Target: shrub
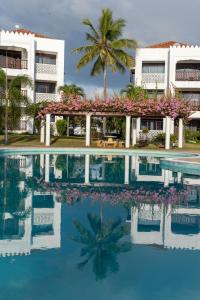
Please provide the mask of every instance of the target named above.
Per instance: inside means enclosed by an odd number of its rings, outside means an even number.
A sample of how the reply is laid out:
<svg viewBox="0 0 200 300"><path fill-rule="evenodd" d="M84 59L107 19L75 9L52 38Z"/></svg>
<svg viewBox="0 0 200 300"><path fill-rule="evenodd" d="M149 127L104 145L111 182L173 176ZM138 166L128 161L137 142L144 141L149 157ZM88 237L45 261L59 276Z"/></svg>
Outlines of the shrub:
<svg viewBox="0 0 200 300"><path fill-rule="evenodd" d="M165 142L165 133L160 133L158 134L153 138L152 143L155 144L163 144L164 146Z"/></svg>
<svg viewBox="0 0 200 300"><path fill-rule="evenodd" d="M64 120L57 120L56 123L56 128L59 136L63 136L66 132L67 126L67 121L63 119Z"/></svg>
<svg viewBox="0 0 200 300"><path fill-rule="evenodd" d="M194 143L200 143L200 132L199 130L197 131L192 130L188 129L186 129L185 132L185 141L189 143L191 142Z"/></svg>

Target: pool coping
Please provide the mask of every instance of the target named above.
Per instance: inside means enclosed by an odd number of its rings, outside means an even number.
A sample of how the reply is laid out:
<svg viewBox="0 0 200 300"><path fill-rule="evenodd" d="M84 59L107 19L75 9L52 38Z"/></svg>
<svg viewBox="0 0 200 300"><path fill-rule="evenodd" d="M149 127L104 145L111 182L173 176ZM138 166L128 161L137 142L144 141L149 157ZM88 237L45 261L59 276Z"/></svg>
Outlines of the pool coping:
<svg viewBox="0 0 200 300"><path fill-rule="evenodd" d="M128 155L130 156L134 154L151 156L154 155L158 157L167 157L166 161L167 160L179 158L191 158L200 157L200 154L197 153L185 152L172 151L148 149L122 149L102 148L98 148L88 147L90 148L82 147L45 147L8 147L0 147L0 155L25 154L44 154L42 153L49 154L78 154L111 155Z"/></svg>

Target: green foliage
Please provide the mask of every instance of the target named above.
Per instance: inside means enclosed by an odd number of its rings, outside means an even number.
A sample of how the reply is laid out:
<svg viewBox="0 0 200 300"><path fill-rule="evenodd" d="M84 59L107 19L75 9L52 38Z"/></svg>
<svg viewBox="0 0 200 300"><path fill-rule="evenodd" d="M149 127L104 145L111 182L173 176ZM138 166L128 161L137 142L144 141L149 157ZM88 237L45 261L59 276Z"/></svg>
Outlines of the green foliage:
<svg viewBox="0 0 200 300"><path fill-rule="evenodd" d="M112 73L119 71L124 74L126 67L130 68L133 62L133 57L127 53L124 49L135 49L137 45L136 40L122 38L122 32L126 24L125 20L120 18L118 19L113 19L113 15L111 10L107 8L103 9L97 25L98 26L93 25L91 19L84 19L83 24L88 27L89 31L86 34L86 40L88 44L80 47L73 50L74 53L83 53L83 55L79 61L77 65L78 71L89 63L94 62L91 72L91 76L95 76L103 72L104 76L104 97L106 97L107 75L107 68L109 67Z"/></svg>
<svg viewBox="0 0 200 300"><path fill-rule="evenodd" d="M67 101L68 97L71 96L77 96L84 97L85 95L83 88L78 86L75 84L68 84L70 85L65 84L64 86L60 86L58 89L58 91L63 92L64 100Z"/></svg>
<svg viewBox="0 0 200 300"><path fill-rule="evenodd" d="M135 101L141 100L148 99L148 95L146 90L142 87L133 85L134 84L129 84L125 87L127 88L122 89L120 92L121 95L129 98L130 99L134 100Z"/></svg>
<svg viewBox="0 0 200 300"><path fill-rule="evenodd" d="M200 143L200 132L199 130L197 131L192 130L188 129L185 129L185 141L188 143Z"/></svg>
<svg viewBox="0 0 200 300"><path fill-rule="evenodd" d="M153 138L152 143L157 144L163 144L164 146L165 142L165 133L160 133L158 134Z"/></svg>
<svg viewBox="0 0 200 300"><path fill-rule="evenodd" d="M56 128L59 136L63 136L66 132L67 128L67 122L64 118L63 120L57 120L56 123Z"/></svg>
<svg viewBox="0 0 200 300"><path fill-rule="evenodd" d="M21 86L27 86L32 87L32 82L30 78L26 75L18 75L9 81L8 80L6 74L3 69L0 69L0 87L1 91L0 96L0 106L1 104L0 113L4 124L2 124L2 120L0 126L1 128L2 126L4 130L5 128L5 141L7 144L7 133L8 129L14 129L17 125L18 124L20 119L24 114L24 110L23 106L24 106L28 105L29 101L27 95L23 94L21 91Z"/></svg>
<svg viewBox="0 0 200 300"><path fill-rule="evenodd" d="M144 134L148 134L149 133L149 129L147 128L143 128L142 133Z"/></svg>

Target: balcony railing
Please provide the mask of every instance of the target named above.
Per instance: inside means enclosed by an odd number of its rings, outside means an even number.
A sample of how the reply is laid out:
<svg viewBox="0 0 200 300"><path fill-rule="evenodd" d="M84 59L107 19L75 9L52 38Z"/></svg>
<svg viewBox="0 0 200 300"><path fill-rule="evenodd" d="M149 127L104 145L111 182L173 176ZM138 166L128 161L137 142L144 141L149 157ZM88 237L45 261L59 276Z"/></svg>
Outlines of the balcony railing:
<svg viewBox="0 0 200 300"><path fill-rule="evenodd" d="M189 71L189 70L187 71L176 71L176 81L200 81L200 70L193 70Z"/></svg>
<svg viewBox="0 0 200 300"><path fill-rule="evenodd" d="M157 84L155 83L164 83L165 81L165 74L163 73L143 73L142 76L142 80L143 84L153 83Z"/></svg>
<svg viewBox="0 0 200 300"><path fill-rule="evenodd" d="M36 102L36 103L44 101L56 101L57 99L57 94L53 93L37 93L35 94Z"/></svg>
<svg viewBox="0 0 200 300"><path fill-rule="evenodd" d="M52 64L48 64L36 63L36 73L51 74L56 74L56 65Z"/></svg>
<svg viewBox="0 0 200 300"><path fill-rule="evenodd" d="M3 68L20 69L27 69L28 67L28 65L27 60L23 60L19 58L15 59L15 58L8 57L1 55L0 56L0 67Z"/></svg>

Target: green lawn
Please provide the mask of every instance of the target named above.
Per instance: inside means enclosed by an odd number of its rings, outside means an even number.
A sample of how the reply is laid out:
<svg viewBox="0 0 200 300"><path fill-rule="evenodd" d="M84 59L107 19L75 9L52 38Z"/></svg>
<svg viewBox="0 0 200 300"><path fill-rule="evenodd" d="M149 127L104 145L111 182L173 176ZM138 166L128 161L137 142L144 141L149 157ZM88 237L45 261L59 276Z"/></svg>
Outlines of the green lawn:
<svg viewBox="0 0 200 300"><path fill-rule="evenodd" d="M40 143L39 137L38 135L18 134L10 134L9 137L9 143L6 147L10 146L15 147L44 147L44 145ZM85 138L83 137L55 137L51 139L51 147L85 147ZM181 151L185 151L194 152L200 153L200 144L186 144L186 145ZM0 134L0 147L5 146L4 143L4 136ZM95 147L96 145L95 141L92 141L91 147ZM177 149L173 149L176 151L180 151L181 150ZM161 149L162 151L165 149Z"/></svg>

